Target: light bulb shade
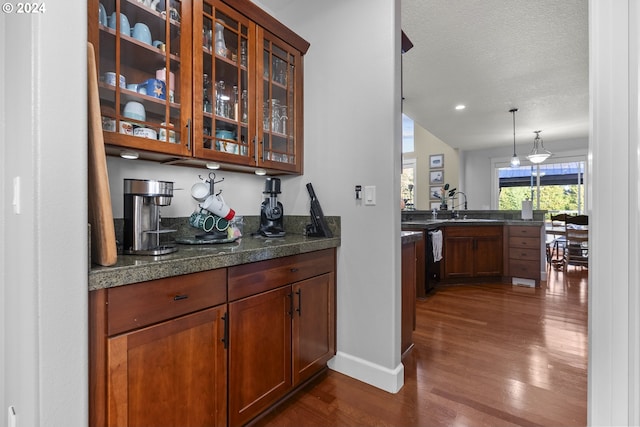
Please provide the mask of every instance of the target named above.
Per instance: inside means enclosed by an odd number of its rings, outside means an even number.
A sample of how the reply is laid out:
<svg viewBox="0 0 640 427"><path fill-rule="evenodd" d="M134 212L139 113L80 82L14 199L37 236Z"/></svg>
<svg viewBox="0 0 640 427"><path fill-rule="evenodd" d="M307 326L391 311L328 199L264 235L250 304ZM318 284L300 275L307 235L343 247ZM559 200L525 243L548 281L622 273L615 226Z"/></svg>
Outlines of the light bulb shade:
<svg viewBox="0 0 640 427"><path fill-rule="evenodd" d="M520 161L518 157L514 155L511 159L511 161L510 163L512 168L516 168L520 166Z"/></svg>
<svg viewBox="0 0 640 427"><path fill-rule="evenodd" d="M531 163L538 164L543 162L550 157L552 153L545 149L543 143L543 141L538 134L542 131L535 131L536 137L535 136L533 147L527 158Z"/></svg>
<svg viewBox="0 0 640 427"><path fill-rule="evenodd" d="M537 153L532 153L527 156L527 158L531 163L538 164L543 162L551 156L552 155L548 152L535 152Z"/></svg>

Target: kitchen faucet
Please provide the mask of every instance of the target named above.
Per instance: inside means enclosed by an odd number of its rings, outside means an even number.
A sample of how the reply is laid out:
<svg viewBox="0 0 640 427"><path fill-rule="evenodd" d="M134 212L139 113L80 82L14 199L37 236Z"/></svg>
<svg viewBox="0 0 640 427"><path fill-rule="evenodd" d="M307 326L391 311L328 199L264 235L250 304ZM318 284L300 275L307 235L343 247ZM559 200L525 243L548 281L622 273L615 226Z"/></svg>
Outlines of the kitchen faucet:
<svg viewBox="0 0 640 427"><path fill-rule="evenodd" d="M459 213L455 211L457 207L458 209L460 206L464 206L464 210L467 210L467 199L466 194L460 191L456 191L456 189L454 189L450 191L449 196L451 198L452 216L454 219L459 217ZM456 206L454 203L454 198L459 194L460 194L464 196L464 203Z"/></svg>

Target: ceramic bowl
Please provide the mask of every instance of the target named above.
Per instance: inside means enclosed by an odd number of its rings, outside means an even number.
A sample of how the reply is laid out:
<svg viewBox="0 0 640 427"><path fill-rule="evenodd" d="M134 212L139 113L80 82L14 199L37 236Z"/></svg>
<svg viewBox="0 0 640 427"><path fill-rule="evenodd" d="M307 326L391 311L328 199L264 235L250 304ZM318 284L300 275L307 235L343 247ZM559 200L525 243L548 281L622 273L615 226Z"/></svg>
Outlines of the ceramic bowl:
<svg viewBox="0 0 640 427"><path fill-rule="evenodd" d="M131 34L131 30L129 22L127 16L121 13L120 16L120 32L128 36ZM117 20L116 16L117 16L116 12L113 12L108 21L108 26L113 29L117 28L116 27Z"/></svg>
<svg viewBox="0 0 640 427"><path fill-rule="evenodd" d="M232 140L235 140L235 134L233 131L223 130L216 130L216 138Z"/></svg>
<svg viewBox="0 0 640 427"><path fill-rule="evenodd" d="M144 106L142 103L134 101L129 101L125 106L123 112L123 116L129 118L141 121L146 121L146 114Z"/></svg>
<svg viewBox="0 0 640 427"><path fill-rule="evenodd" d="M151 45L152 43L152 36L149 27L143 23L139 22L135 24L133 29L132 36L136 39L144 43Z"/></svg>
<svg viewBox="0 0 640 427"><path fill-rule="evenodd" d="M150 128L139 127L139 128L134 129L134 136L136 136L151 139L157 139L157 132L154 130Z"/></svg>

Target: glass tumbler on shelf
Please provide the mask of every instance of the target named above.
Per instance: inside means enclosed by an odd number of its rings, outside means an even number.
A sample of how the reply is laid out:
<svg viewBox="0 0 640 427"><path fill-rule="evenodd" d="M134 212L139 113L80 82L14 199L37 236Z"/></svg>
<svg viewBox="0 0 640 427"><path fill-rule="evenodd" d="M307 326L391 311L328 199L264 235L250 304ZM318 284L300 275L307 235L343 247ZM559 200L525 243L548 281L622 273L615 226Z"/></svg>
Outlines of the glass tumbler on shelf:
<svg viewBox="0 0 640 427"><path fill-rule="evenodd" d="M242 91L241 98L241 119L242 123L247 123L248 121L248 93L246 89Z"/></svg>
<svg viewBox="0 0 640 427"><path fill-rule="evenodd" d="M280 118L280 131L281 133L286 135L287 133L288 115L287 111L288 109L286 105L281 107Z"/></svg>
<svg viewBox="0 0 640 427"><path fill-rule="evenodd" d="M281 132L280 111L279 99L271 99L271 127L273 132L279 133Z"/></svg>
<svg viewBox="0 0 640 427"><path fill-rule="evenodd" d="M228 95L226 85L224 81L221 80L216 83L216 115L227 118L229 117L229 104L230 96Z"/></svg>
<svg viewBox="0 0 640 427"><path fill-rule="evenodd" d="M263 130L268 131L270 130L271 120L271 115L269 109L269 102L265 101L263 105Z"/></svg>

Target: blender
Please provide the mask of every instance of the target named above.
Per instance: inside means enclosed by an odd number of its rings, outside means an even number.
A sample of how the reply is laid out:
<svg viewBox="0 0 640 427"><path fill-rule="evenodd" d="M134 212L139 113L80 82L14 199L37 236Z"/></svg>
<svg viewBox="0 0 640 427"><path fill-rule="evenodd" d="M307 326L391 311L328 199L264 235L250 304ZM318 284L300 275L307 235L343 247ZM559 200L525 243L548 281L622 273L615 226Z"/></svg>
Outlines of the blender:
<svg viewBox="0 0 640 427"><path fill-rule="evenodd" d="M262 202L261 207L260 223L258 232L265 237L283 237L285 234L283 222L283 206L277 199L277 195L281 193L280 189L281 183L279 178L266 178L264 193L269 196Z"/></svg>

